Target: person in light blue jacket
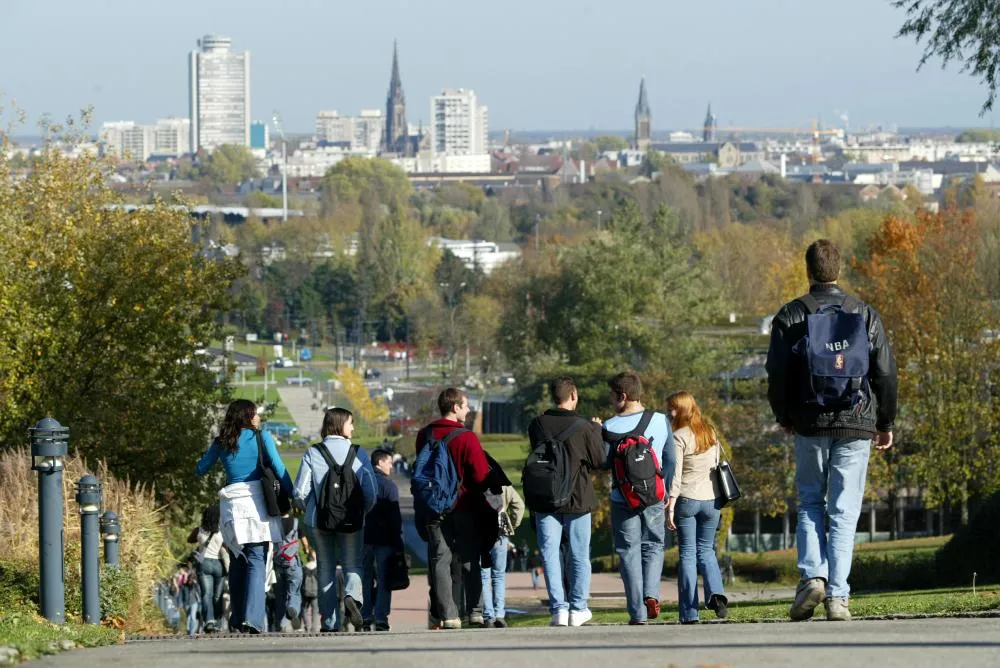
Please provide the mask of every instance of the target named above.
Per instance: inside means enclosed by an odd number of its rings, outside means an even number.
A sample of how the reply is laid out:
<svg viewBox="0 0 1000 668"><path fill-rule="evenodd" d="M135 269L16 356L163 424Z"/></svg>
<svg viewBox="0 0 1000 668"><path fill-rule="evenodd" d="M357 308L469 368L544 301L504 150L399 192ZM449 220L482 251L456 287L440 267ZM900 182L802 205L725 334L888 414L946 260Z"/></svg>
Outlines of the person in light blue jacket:
<svg viewBox="0 0 1000 668"><path fill-rule="evenodd" d="M303 456L294 488L294 498L305 510L305 524L312 528L312 543L317 554L318 566L319 604L321 620L321 632L334 632L345 626L339 618L339 604L336 577L336 568L338 561L343 568L345 581L344 594L344 607L347 618L356 631L361 631L363 624L361 606L363 602L362 575L363 530L352 533L328 532L317 527L317 508L319 493L330 469L318 447L325 447L335 462L342 466L347 459L354 427L352 412L342 408L334 408L326 411L321 429L322 444L309 448ZM365 515L375 506L377 495L377 484L368 454L358 447L352 469L363 494Z"/></svg>

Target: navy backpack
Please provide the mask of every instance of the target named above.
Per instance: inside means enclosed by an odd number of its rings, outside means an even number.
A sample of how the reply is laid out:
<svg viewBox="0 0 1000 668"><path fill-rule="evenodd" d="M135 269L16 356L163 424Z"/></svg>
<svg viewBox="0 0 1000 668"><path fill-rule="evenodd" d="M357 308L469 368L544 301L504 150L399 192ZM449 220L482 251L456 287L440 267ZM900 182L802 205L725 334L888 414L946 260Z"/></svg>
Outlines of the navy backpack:
<svg viewBox="0 0 1000 668"><path fill-rule="evenodd" d="M851 312L862 304L855 298L848 295L841 304L821 305L814 296L808 294L798 299L807 309L807 335L794 346L793 351L804 358L807 368L804 391L805 403L833 410L851 409L863 402L868 392L867 379L871 346L864 314Z"/></svg>
<svg viewBox="0 0 1000 668"><path fill-rule="evenodd" d="M440 517L450 511L456 505L459 495L459 479L457 471L448 450L448 445L452 439L460 434L469 431L463 428L456 428L441 439L428 441L418 455L414 465L414 473L411 479L411 490L417 515L426 521Z"/></svg>

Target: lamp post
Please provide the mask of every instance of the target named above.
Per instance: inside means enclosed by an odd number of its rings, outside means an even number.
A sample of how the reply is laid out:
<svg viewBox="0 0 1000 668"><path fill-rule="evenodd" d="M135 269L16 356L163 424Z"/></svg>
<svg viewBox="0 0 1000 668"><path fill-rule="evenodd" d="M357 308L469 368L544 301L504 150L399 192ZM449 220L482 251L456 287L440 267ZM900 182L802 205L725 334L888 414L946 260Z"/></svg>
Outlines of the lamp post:
<svg viewBox="0 0 1000 668"><path fill-rule="evenodd" d="M597 216L598 230L600 231L602 228L601 221L602 213L603 213L601 209L596 210Z"/></svg>
<svg viewBox="0 0 1000 668"><path fill-rule="evenodd" d="M38 472L39 488L39 553L40 587L39 596L42 615L53 623L63 624L65 620L64 551L63 516L64 509L63 488L64 459L68 450L69 429L52 418L44 418L29 430L32 459L32 469Z"/></svg>
<svg viewBox="0 0 1000 668"><path fill-rule="evenodd" d="M120 524L118 516L113 511L107 511L101 517L100 528L104 544L105 565L116 568L119 566L119 548Z"/></svg>
<svg viewBox="0 0 1000 668"><path fill-rule="evenodd" d="M99 624L101 619L99 593L98 516L100 510L102 497L101 484L93 475L87 474L80 478L77 484L76 500L80 507L81 525L81 568L83 616L84 623Z"/></svg>
<svg viewBox="0 0 1000 668"><path fill-rule="evenodd" d="M287 144L285 135L283 130L280 113L275 111L273 115L273 122L281 140L282 152L282 199L283 203L282 218L282 222L287 222L288 216L287 181Z"/></svg>

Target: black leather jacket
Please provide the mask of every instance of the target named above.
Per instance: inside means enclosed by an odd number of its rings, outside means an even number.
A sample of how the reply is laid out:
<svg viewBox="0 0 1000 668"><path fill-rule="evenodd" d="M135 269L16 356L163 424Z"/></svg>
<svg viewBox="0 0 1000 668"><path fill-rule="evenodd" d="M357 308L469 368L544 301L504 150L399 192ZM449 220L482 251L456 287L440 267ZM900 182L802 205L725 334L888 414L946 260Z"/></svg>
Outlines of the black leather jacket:
<svg viewBox="0 0 1000 668"><path fill-rule="evenodd" d="M880 316L875 309L859 300L855 311L864 313L871 345L869 373L868 378L871 390L869 397L857 408L830 412L818 406L805 404L801 395L802 380L808 372L802 359L792 352L792 347L805 336L808 311L802 303L796 300L783 306L773 318L769 351L766 366L768 377L768 398L777 422L783 426L793 428L798 434L843 437L866 437L878 431L892 431L897 409L897 372L895 359ZM822 305L842 303L846 295L836 284L816 284L811 287L810 293Z"/></svg>

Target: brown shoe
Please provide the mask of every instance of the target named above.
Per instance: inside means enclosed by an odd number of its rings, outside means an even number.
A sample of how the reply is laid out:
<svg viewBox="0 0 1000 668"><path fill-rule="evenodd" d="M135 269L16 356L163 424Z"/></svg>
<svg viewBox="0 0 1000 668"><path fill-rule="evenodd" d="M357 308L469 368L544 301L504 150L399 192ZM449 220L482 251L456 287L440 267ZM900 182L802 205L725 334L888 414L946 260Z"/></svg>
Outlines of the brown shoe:
<svg viewBox="0 0 1000 668"><path fill-rule="evenodd" d="M660 612L660 606L659 601L652 597L646 597L644 600L646 606L648 619L656 619Z"/></svg>
<svg viewBox="0 0 1000 668"><path fill-rule="evenodd" d="M790 610L790 617L792 621L802 621L812 618L815 609L825 598L826 579L821 578L813 578L801 581L797 588L795 600Z"/></svg>

